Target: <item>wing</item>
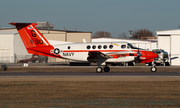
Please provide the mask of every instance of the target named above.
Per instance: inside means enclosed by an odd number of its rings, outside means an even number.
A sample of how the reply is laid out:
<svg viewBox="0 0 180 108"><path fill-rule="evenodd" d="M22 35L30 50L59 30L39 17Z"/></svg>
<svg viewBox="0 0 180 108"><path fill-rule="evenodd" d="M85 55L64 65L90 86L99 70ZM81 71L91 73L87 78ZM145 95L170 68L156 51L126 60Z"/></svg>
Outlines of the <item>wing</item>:
<svg viewBox="0 0 180 108"><path fill-rule="evenodd" d="M114 58L124 57L133 56L140 56L138 55L139 53L132 51L121 51L119 52L115 52L107 53L107 55L112 56ZM140 55L141 55L141 54L140 53Z"/></svg>
<svg viewBox="0 0 180 108"><path fill-rule="evenodd" d="M118 58L124 56L137 56L137 52L131 51L127 51L115 52L105 53L107 54L97 51L89 51L88 55L89 55L87 59L88 61L93 62L101 60L104 61L111 58Z"/></svg>
<svg viewBox="0 0 180 108"><path fill-rule="evenodd" d="M88 59L89 60L91 61L92 58L93 60L96 59L106 59L113 58L113 57L98 51L89 51L88 56L89 54Z"/></svg>
<svg viewBox="0 0 180 108"><path fill-rule="evenodd" d="M114 54L112 55L124 54L128 54L136 56L137 52L133 51L119 51L121 52L116 52L106 53L109 55Z"/></svg>

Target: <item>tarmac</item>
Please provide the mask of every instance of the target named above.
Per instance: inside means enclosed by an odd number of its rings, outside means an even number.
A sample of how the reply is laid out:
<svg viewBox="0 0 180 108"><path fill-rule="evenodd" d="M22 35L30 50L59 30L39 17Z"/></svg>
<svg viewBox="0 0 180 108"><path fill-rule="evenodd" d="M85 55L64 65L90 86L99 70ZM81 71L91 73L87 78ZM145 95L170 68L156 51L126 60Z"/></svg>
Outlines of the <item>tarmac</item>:
<svg viewBox="0 0 180 108"><path fill-rule="evenodd" d="M150 68L152 67L150 66L109 66L110 68L110 72L108 72L96 73L96 69L97 67L96 65L88 66L69 66L69 64L65 62L61 63L30 63L26 64L20 63L6 64L7 68L8 67L6 71L0 70L0 75L1 77L5 76L4 77L10 76L8 77L17 76L15 77L22 76L27 76L25 77L31 76L35 76L46 77L53 76L51 77L58 76L60 77L65 76L77 76L75 77L82 76L171 76L176 77L180 76L180 66L157 66L157 72L151 72Z"/></svg>

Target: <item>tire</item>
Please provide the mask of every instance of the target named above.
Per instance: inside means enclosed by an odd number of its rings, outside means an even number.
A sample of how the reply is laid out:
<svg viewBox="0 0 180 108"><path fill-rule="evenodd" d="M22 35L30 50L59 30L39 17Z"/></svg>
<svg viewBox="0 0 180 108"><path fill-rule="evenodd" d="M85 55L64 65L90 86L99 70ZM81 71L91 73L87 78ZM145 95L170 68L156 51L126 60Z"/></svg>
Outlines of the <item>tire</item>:
<svg viewBox="0 0 180 108"><path fill-rule="evenodd" d="M165 62L165 66L170 66L169 62Z"/></svg>
<svg viewBox="0 0 180 108"><path fill-rule="evenodd" d="M128 66L134 66L133 62L128 62Z"/></svg>
<svg viewBox="0 0 180 108"><path fill-rule="evenodd" d="M104 68L104 72L109 72L110 70L111 69L107 66L105 67Z"/></svg>
<svg viewBox="0 0 180 108"><path fill-rule="evenodd" d="M151 72L156 72L157 70L158 69L154 66L155 67L151 67Z"/></svg>
<svg viewBox="0 0 180 108"><path fill-rule="evenodd" d="M97 73L101 73L102 71L102 67L97 67L96 70Z"/></svg>

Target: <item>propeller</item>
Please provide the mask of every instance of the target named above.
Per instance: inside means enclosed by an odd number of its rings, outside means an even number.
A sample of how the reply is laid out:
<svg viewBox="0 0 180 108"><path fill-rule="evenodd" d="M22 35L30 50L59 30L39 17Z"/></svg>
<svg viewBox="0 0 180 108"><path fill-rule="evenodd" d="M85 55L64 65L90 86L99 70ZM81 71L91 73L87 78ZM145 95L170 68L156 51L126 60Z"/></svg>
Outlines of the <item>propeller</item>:
<svg viewBox="0 0 180 108"><path fill-rule="evenodd" d="M140 56L142 56L142 55L139 51L139 46L138 44L138 49L137 56L135 60L136 63L140 63L141 61Z"/></svg>

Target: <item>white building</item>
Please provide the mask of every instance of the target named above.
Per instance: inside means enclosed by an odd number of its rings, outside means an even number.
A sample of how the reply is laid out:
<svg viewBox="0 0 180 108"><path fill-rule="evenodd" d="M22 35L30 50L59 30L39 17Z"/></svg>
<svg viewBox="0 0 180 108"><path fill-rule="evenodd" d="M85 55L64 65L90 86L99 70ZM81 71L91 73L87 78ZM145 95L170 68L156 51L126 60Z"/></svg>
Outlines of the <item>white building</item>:
<svg viewBox="0 0 180 108"><path fill-rule="evenodd" d="M27 52L17 31L0 31L0 39L1 37L0 42L0 63L12 63L14 62L16 58L15 59L15 54L18 55L30 55Z"/></svg>
<svg viewBox="0 0 180 108"><path fill-rule="evenodd" d="M12 62L13 60L14 53L13 50L9 50L12 49L13 49L14 33L10 32L5 32L7 33L1 33L1 40L2 40L4 41L0 42L0 61L8 62Z"/></svg>
<svg viewBox="0 0 180 108"><path fill-rule="evenodd" d="M155 31L157 32L158 40L158 47L159 49L163 49L167 52L168 52L169 55L171 59L171 65L180 65L180 57L179 59L180 55L180 29L175 29L177 30L171 30L159 31Z"/></svg>
<svg viewBox="0 0 180 108"><path fill-rule="evenodd" d="M133 46L148 50L151 50L159 48L157 46L157 41L151 41L145 40L141 40L127 39L123 39L109 38L94 38L93 37L92 42L119 42L119 41L123 42L121 41L131 43Z"/></svg>

